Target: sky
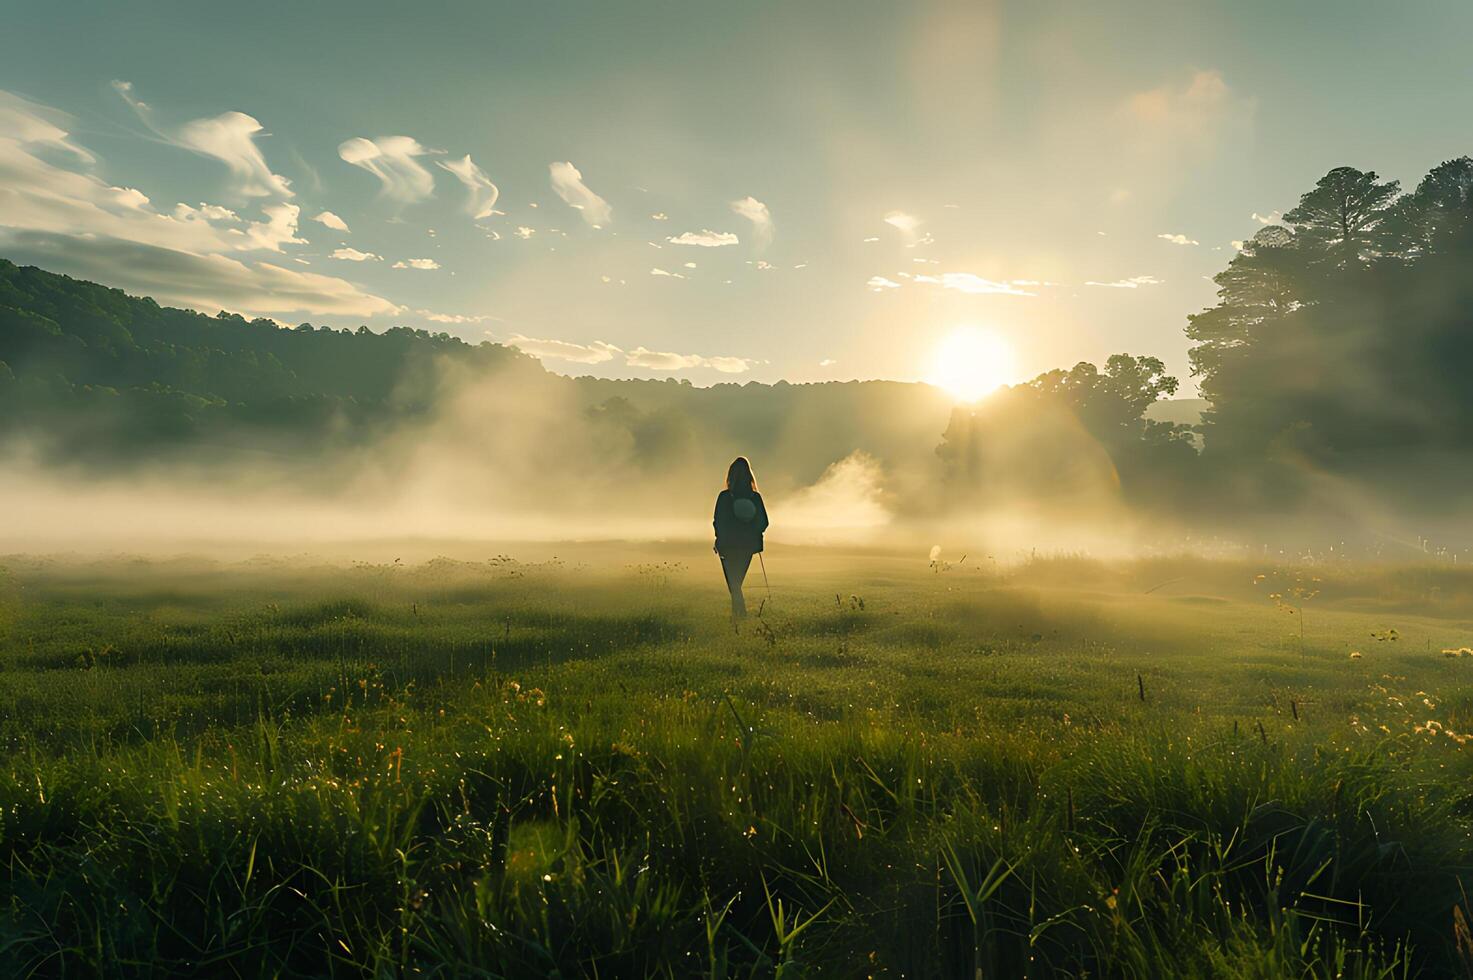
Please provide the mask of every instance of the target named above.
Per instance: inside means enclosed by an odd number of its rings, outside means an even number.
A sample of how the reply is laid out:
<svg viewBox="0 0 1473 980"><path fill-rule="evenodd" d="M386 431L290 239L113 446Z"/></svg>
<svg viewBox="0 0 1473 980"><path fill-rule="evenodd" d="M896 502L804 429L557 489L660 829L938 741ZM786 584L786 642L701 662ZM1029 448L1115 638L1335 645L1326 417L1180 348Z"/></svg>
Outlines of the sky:
<svg viewBox="0 0 1473 980"><path fill-rule="evenodd" d="M8 0L0 46L0 256L199 309L380 330L399 324L519 346L558 373L719 381L926 379L959 329L985 330L994 364L978 367L1008 382L1118 352L1161 356L1191 394L1185 317L1213 303L1212 281L1242 241L1286 210L1330 167L1351 164L1412 185L1436 163L1473 151L1473 4L1360 2L872 2L216 3Z"/></svg>

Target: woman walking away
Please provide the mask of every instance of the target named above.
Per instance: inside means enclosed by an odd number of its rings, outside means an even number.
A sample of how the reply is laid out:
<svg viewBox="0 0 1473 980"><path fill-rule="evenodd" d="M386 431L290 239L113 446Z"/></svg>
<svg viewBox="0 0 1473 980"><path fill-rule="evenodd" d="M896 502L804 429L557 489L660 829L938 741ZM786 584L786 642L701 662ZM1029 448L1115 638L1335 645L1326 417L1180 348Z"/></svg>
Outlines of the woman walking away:
<svg viewBox="0 0 1473 980"><path fill-rule="evenodd" d="M738 457L729 466L725 489L718 494L714 511L715 551L720 557L731 598L733 620L744 619L747 613L741 588L753 556L763 551L763 533L768 527L768 517L749 462L745 457Z"/></svg>

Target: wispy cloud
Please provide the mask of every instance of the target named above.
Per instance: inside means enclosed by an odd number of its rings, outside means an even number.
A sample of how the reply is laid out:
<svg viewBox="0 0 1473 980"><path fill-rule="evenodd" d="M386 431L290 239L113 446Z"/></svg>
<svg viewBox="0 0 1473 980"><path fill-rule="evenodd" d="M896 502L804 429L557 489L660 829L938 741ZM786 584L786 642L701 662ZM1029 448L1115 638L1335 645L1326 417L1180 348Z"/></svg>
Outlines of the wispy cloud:
<svg viewBox="0 0 1473 980"><path fill-rule="evenodd" d="M1150 275L1142 275L1114 281L1086 281L1085 286L1132 289L1136 289L1141 287L1162 284L1164 281Z"/></svg>
<svg viewBox="0 0 1473 980"><path fill-rule="evenodd" d="M1263 225L1267 225L1276 223L1282 220L1282 215L1280 211L1275 210L1266 215L1262 215L1256 212L1252 213L1251 218L1255 221Z"/></svg>
<svg viewBox="0 0 1473 980"><path fill-rule="evenodd" d="M499 196L499 189L473 161L468 153L461 160L438 161L438 166L453 174L468 190L467 211L477 220L489 217L494 213L494 208Z"/></svg>
<svg viewBox="0 0 1473 980"><path fill-rule="evenodd" d="M621 357L625 366L658 371L676 371L700 368L711 369L721 373L737 374L749 371L760 362L755 360L731 356L708 356L655 351L642 346L626 351L617 346L600 341L584 344L559 340L527 337L519 334L506 343L540 359L559 360L591 365L607 363Z"/></svg>
<svg viewBox="0 0 1473 980"><path fill-rule="evenodd" d="M570 162L553 162L549 166L552 189L565 203L580 211L586 223L599 228L611 223L612 209L608 202L588 188L580 171Z"/></svg>
<svg viewBox="0 0 1473 980"><path fill-rule="evenodd" d="M330 229L346 233L350 231L349 227L343 219L331 211L323 211L311 219L321 224Z"/></svg>
<svg viewBox="0 0 1473 980"><path fill-rule="evenodd" d="M306 240L296 237L300 208L294 204L276 204L262 208L267 220L260 222L252 222L245 230L246 237L252 248L280 252L283 245L290 244L305 244Z"/></svg>
<svg viewBox="0 0 1473 980"><path fill-rule="evenodd" d="M71 116L50 107L31 102L7 91L0 90L0 134L18 144L63 151L83 163L96 163L96 157L88 150L70 141L70 128L73 124Z"/></svg>
<svg viewBox="0 0 1473 980"><path fill-rule="evenodd" d="M1237 96L1217 69L1196 70L1184 84L1168 84L1133 94L1122 106L1119 117L1140 153L1151 160L1168 163L1211 152L1231 129L1244 129L1250 125L1257 105L1252 99Z"/></svg>
<svg viewBox="0 0 1473 980"><path fill-rule="evenodd" d="M369 252L360 251L350 247L341 247L331 253L330 257L334 259L356 262L383 261L382 256Z"/></svg>
<svg viewBox="0 0 1473 980"><path fill-rule="evenodd" d="M161 301L213 312L223 309L255 314L305 313L352 316L386 315L399 307L340 279L226 256L254 252L281 252L286 245L297 243L298 206L280 201L263 206L260 220L247 219L231 209L206 203L159 209L138 189L113 185L90 172L98 163L96 156L70 141L67 116L0 92L0 239L0 248L7 256L156 297Z"/></svg>
<svg viewBox="0 0 1473 980"><path fill-rule="evenodd" d="M167 127L155 122L151 106L136 97L132 83L114 79L112 86L151 130L170 143L225 163L235 182L235 191L245 196L275 196L289 198L293 196L287 179L271 171L256 143L257 136L265 130L254 117L238 111L229 111L217 116L193 120L177 127Z"/></svg>
<svg viewBox="0 0 1473 980"><path fill-rule="evenodd" d="M929 284L938 284L947 289L975 295L993 294L1030 297L1038 294L1019 288L1018 282L992 280L963 272L947 272L935 276L923 274L915 275L913 282Z"/></svg>
<svg viewBox="0 0 1473 980"><path fill-rule="evenodd" d="M667 352L652 351L642 346L626 353L625 362L627 366L663 371L675 371L703 367L730 374L744 373L757 365L757 361L738 357L689 355Z"/></svg>
<svg viewBox="0 0 1473 980"><path fill-rule="evenodd" d="M429 258L412 258L407 260L397 261L393 264L392 268L397 269L411 269L428 271L437 270L441 268L438 262Z"/></svg>
<svg viewBox="0 0 1473 980"><path fill-rule="evenodd" d="M438 313L432 310L420 308L414 311L429 321L446 324L470 324L491 321L500 322L501 318L487 314L471 315Z"/></svg>
<svg viewBox="0 0 1473 980"><path fill-rule="evenodd" d="M771 242L774 232L773 220L767 205L751 196L731 202L730 206L733 212L751 222L753 226L753 244L759 249L765 248Z"/></svg>
<svg viewBox="0 0 1473 980"><path fill-rule="evenodd" d="M883 276L876 275L871 277L866 284L869 289L876 292L882 292L891 289L900 288L901 283L892 280Z"/></svg>
<svg viewBox="0 0 1473 980"><path fill-rule="evenodd" d="M650 270L650 275L656 277L666 277L680 279L686 278L682 273L671 272L661 268L655 267Z"/></svg>
<svg viewBox="0 0 1473 980"><path fill-rule="evenodd" d="M1160 233L1155 237L1179 246L1195 246L1200 244L1197 240L1188 238L1186 235L1177 233Z"/></svg>
<svg viewBox="0 0 1473 980"><path fill-rule="evenodd" d="M903 211L895 210L886 214L883 219L885 223L899 230L908 242L914 242L919 236L919 232L922 222L918 217Z"/></svg>
<svg viewBox="0 0 1473 980"><path fill-rule="evenodd" d="M231 223L237 223L241 220L239 215L234 211L225 207L202 202L196 207L181 202L175 205L172 214L175 219L183 221L197 221ZM133 206L142 207L149 203L146 197L136 190L126 189L125 190Z"/></svg>
<svg viewBox="0 0 1473 980"><path fill-rule="evenodd" d="M0 226L69 235L97 235L199 253L245 251L263 247L275 250L294 237L294 211L269 212L266 221L242 228L238 214L222 207L202 203L198 208L181 203L166 214L155 209L147 196L133 187L115 186L87 171L97 158L69 141L70 134L56 124L66 118L58 113L31 114L28 103L0 92L0 214ZM70 148L63 159L54 152L63 145Z"/></svg>
<svg viewBox="0 0 1473 980"><path fill-rule="evenodd" d="M666 242L677 245L708 247L718 247L735 245L739 243L738 237L735 233L718 232L707 229L697 232L685 232L677 236L667 237Z"/></svg>
<svg viewBox="0 0 1473 980"><path fill-rule="evenodd" d="M247 263L228 256L195 254L148 244L98 236L76 236L27 231L0 232L0 244L10 257L155 297L163 302L212 313L223 309L253 315L311 314L362 317L393 315L400 307L338 278L290 269L269 263Z"/></svg>
<svg viewBox="0 0 1473 980"><path fill-rule="evenodd" d="M372 174L380 180L382 197L400 204L409 204L429 198L434 192L434 176L416 159L429 152L412 137L399 135L384 137L374 140L358 137L350 138L339 145L338 152L341 159Z"/></svg>
<svg viewBox="0 0 1473 980"><path fill-rule="evenodd" d="M598 341L587 345L551 339L530 338L519 334L509 339L507 343L538 359L561 360L585 364L605 363L624 353L620 348Z"/></svg>

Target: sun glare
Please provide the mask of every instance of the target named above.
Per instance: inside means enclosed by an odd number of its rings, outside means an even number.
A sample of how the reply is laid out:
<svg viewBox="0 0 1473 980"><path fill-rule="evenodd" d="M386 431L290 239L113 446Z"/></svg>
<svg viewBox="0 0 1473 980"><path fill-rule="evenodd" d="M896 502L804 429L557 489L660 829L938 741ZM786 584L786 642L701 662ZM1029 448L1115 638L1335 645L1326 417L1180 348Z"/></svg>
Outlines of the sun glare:
<svg viewBox="0 0 1473 980"><path fill-rule="evenodd" d="M965 326L954 331L943 340L935 350L931 372L926 381L947 391L958 400L968 402L977 401L1014 379L1016 365L1012 349L1005 338L994 331Z"/></svg>

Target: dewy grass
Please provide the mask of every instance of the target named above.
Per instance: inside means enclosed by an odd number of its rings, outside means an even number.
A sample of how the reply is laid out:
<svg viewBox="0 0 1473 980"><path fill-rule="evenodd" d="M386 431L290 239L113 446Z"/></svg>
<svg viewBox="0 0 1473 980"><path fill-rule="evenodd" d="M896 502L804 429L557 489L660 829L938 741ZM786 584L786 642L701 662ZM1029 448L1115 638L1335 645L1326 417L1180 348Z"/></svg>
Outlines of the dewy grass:
<svg viewBox="0 0 1473 980"><path fill-rule="evenodd" d="M13 560L0 629L0 733L9 752L0 780L0 856L5 862L0 968L6 975L107 974L278 976L1089 976L1370 977L1459 975L1473 866L1473 765L1460 738L1473 728L1473 660L1440 655L1469 642L1465 621L1442 598L1473 587L1473 575L1364 567L1325 570L1306 647L1254 590L1252 566L1187 560L1114 566L1037 562L1013 570L933 571L924 561L832 559L819 552L794 557L764 618L771 635L731 634L716 587L671 561L652 590L643 567L436 562L426 566L85 566ZM1380 574L1408 597L1404 607L1366 600Z"/></svg>

